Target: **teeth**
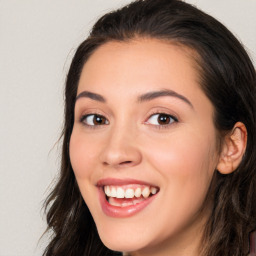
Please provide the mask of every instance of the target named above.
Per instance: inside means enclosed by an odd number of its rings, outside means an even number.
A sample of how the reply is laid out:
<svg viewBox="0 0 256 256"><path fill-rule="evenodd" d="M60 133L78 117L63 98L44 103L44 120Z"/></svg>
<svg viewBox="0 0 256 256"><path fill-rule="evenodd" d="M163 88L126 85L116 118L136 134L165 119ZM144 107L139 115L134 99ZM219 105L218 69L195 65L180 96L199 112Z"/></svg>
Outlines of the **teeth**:
<svg viewBox="0 0 256 256"><path fill-rule="evenodd" d="M157 188L153 187L151 187L150 191L153 195L156 194L157 190Z"/></svg>
<svg viewBox="0 0 256 256"><path fill-rule="evenodd" d="M134 190L130 188L126 190L125 193L125 198L133 198L134 196Z"/></svg>
<svg viewBox="0 0 256 256"><path fill-rule="evenodd" d="M112 197L116 197L117 196L117 192L115 187L112 187L110 196Z"/></svg>
<svg viewBox="0 0 256 256"><path fill-rule="evenodd" d="M121 206L120 203L114 202L112 198L110 196L109 203L114 206L119 206L120 207Z"/></svg>
<svg viewBox="0 0 256 256"><path fill-rule="evenodd" d="M110 187L109 186L105 186L104 189L105 193L109 198L111 195Z"/></svg>
<svg viewBox="0 0 256 256"><path fill-rule="evenodd" d="M125 192L123 188L119 187L118 186L116 193L116 197L119 198L124 198L125 194Z"/></svg>
<svg viewBox="0 0 256 256"><path fill-rule="evenodd" d="M141 188L137 188L135 191L135 195L137 198L140 197L142 192L141 193Z"/></svg>
<svg viewBox="0 0 256 256"><path fill-rule="evenodd" d="M150 194L150 191L148 187L145 187L142 192L142 194L144 198L148 198Z"/></svg>
<svg viewBox="0 0 256 256"><path fill-rule="evenodd" d="M119 186L104 186L104 190L105 194L109 197L116 198L135 198L133 197L139 198L141 197L148 198L151 193L153 195L157 193L158 189L155 187L143 186L135 188L137 189L130 188L124 189L123 187Z"/></svg>
<svg viewBox="0 0 256 256"><path fill-rule="evenodd" d="M131 202L124 202L120 205L123 207L126 207L134 204Z"/></svg>
<svg viewBox="0 0 256 256"><path fill-rule="evenodd" d="M143 201L145 199L141 198L137 199L137 198L132 201L123 202L119 202L115 201L115 199L110 197L109 200L109 204L114 205L112 206L124 207L128 206L135 205Z"/></svg>

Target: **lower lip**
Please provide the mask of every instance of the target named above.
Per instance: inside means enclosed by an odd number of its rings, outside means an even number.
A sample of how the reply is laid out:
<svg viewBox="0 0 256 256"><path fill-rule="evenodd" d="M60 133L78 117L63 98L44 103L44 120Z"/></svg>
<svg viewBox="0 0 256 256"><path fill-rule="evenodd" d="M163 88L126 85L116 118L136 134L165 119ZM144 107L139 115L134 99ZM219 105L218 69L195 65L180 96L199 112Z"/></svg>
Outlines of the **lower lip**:
<svg viewBox="0 0 256 256"><path fill-rule="evenodd" d="M99 190L99 197L101 206L104 213L108 216L118 218L123 218L132 216L141 211L146 207L153 201L157 194L150 197L135 205L134 205L123 207L114 206L110 204L109 203L106 198L105 194L102 187L97 189Z"/></svg>

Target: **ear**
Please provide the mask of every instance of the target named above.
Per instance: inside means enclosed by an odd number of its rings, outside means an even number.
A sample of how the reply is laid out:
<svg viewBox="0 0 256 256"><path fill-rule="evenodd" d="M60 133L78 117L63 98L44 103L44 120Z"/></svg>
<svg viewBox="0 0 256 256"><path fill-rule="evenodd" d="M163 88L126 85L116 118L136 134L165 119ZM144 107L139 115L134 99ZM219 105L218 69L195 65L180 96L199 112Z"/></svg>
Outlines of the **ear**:
<svg viewBox="0 0 256 256"><path fill-rule="evenodd" d="M247 139L247 132L246 128L244 124L240 122L237 122L234 126L231 132L232 133L229 133L225 136L224 141L218 163L217 168L218 171L223 174L229 174L233 172L239 165L243 157L244 153L246 149Z"/></svg>

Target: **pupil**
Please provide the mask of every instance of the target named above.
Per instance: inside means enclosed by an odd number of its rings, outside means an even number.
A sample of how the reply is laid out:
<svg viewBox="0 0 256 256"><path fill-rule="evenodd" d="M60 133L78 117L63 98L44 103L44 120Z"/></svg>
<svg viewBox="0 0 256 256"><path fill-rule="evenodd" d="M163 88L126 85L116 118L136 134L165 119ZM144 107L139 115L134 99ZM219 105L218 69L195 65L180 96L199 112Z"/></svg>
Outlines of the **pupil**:
<svg viewBox="0 0 256 256"><path fill-rule="evenodd" d="M168 124L170 121L170 117L167 115L162 115L164 114L160 115L159 114L158 120L159 124Z"/></svg>
<svg viewBox="0 0 256 256"><path fill-rule="evenodd" d="M94 120L94 124L100 124L104 123L104 121L102 117L100 116L95 116Z"/></svg>

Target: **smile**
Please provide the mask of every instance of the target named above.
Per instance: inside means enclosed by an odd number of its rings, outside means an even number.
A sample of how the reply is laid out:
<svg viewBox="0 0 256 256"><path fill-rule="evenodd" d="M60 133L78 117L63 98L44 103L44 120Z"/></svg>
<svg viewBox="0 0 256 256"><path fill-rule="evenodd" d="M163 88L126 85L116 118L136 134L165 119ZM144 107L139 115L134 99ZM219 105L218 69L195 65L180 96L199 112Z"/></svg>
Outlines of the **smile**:
<svg viewBox="0 0 256 256"><path fill-rule="evenodd" d="M112 180L104 180L104 182L100 182L101 185L98 184L99 196L102 209L105 214L111 217L127 217L131 216L144 209L147 205L151 203L159 191L159 188L155 186L144 184L136 184L135 182L129 183L129 181L116 180L110 179Z"/></svg>
<svg viewBox="0 0 256 256"><path fill-rule="evenodd" d="M158 189L155 187L146 186L140 185L129 185L125 187L127 188L120 186L104 186L104 191L107 197L109 204L120 207L125 207L131 205L135 205L141 202L150 196L156 194ZM131 200L126 200L126 199L130 199Z"/></svg>

